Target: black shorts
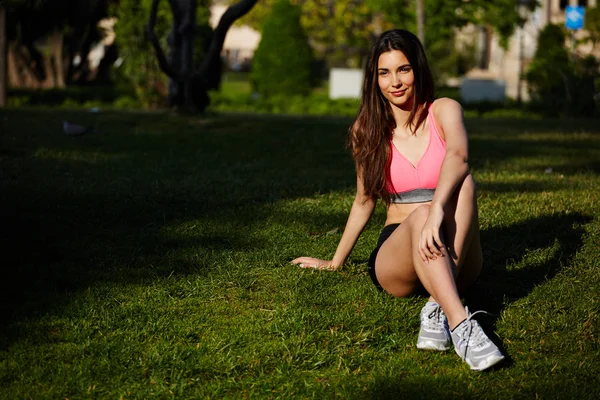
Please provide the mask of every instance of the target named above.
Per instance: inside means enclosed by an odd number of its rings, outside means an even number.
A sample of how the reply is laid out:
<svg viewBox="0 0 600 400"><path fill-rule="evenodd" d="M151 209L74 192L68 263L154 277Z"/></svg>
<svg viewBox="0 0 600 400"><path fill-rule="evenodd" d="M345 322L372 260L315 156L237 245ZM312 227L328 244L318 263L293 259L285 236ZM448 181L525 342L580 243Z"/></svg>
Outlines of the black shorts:
<svg viewBox="0 0 600 400"><path fill-rule="evenodd" d="M400 224L399 223L395 224L391 224L384 227L379 237L377 244L375 248L372 252L369 259L368 264L368 269L369 275L374 284L378 290L383 290L378 281L376 276L375 269L375 263L378 252L383 243L384 243Z"/></svg>

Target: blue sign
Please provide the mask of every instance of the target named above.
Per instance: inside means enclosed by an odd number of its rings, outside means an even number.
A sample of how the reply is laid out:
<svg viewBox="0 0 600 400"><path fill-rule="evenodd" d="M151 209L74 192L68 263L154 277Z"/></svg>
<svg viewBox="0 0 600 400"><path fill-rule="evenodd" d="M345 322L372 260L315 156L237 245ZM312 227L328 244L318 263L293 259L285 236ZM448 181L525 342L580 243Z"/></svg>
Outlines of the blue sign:
<svg viewBox="0 0 600 400"><path fill-rule="evenodd" d="M566 28L572 30L582 29L584 25L584 7L580 6L567 6L565 12L566 17L565 24Z"/></svg>

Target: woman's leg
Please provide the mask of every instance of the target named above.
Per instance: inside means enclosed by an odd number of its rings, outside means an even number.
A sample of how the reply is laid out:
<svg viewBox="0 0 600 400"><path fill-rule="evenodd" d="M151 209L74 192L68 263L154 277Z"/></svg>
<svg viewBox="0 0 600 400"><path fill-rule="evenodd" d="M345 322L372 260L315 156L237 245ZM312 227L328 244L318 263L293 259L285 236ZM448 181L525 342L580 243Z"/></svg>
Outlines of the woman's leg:
<svg viewBox="0 0 600 400"><path fill-rule="evenodd" d="M456 190L455 194L445 209L445 219L442 227L445 243L455 265L456 283L459 293L462 293L476 282L482 269L483 260L480 240L478 214L475 182L470 174Z"/></svg>
<svg viewBox="0 0 600 400"><path fill-rule="evenodd" d="M489 340L477 322L467 314L460 301L455 280L456 275L461 286L474 283L481 269L482 260L477 221L477 212L474 181L469 174L457 190L453 200L446 210L442 229L446 248L441 249L444 256L425 264L417 252L421 232L429 213L429 206L421 206L411 213L380 248L375 263L375 273L383 289L396 296L405 296L418 287L420 282L439 305L427 303L421 312L421 329L417 343L417 348L440 350L447 350L450 338L458 355L474 370L484 370L500 362L504 357L495 344ZM445 321L434 316L432 320L428 313L439 315L439 306L448 317L448 326L454 330L449 333Z"/></svg>
<svg viewBox="0 0 600 400"><path fill-rule="evenodd" d="M413 211L380 248L375 263L375 271L379 282L383 289L397 297L403 297L413 292L422 284L429 293L443 309L448 318L451 329L466 318L466 313L458 295L454 277L454 264L446 249L441 249L444 256L430 261L426 265L418 254L418 248L420 235L429 213L429 205L423 205Z"/></svg>
<svg viewBox="0 0 600 400"><path fill-rule="evenodd" d="M418 208L400 225L382 246L377 256L375 270L381 286L392 295L399 297L409 295L422 284L432 297L446 313L451 329L467 317L458 294L458 289L463 290L476 280L481 269L481 251L477 215L475 184L472 176L468 175L463 182L456 190L455 194L445 210L445 217L443 225L443 239L448 249L442 249L444 256L425 264L418 254L418 244L422 228L428 216L429 206L425 205Z"/></svg>

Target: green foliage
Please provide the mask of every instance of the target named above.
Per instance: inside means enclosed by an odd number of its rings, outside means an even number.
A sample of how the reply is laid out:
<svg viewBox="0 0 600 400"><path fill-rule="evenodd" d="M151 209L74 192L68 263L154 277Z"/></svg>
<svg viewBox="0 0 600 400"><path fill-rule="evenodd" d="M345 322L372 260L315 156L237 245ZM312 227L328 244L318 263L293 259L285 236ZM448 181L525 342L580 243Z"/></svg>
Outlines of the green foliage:
<svg viewBox="0 0 600 400"><path fill-rule="evenodd" d="M121 0L113 5L111 12L119 19L115 25L116 42L119 47L119 55L124 61L117 71L118 77L132 85L138 98L145 106L154 107L163 104L167 93L167 76L160 70L155 53L150 42L145 36L145 27L149 16L152 0ZM155 32L165 50L167 47L167 39L172 19L171 11L167 1L161 1L158 8Z"/></svg>
<svg viewBox="0 0 600 400"><path fill-rule="evenodd" d="M330 67L349 67L360 68L364 57L370 46L376 32L390 29L395 26L403 26L407 21L405 17L409 16L408 0L388 0L384 1L374 0L365 1L355 0L338 0L334 1L318 0L292 0L291 2L301 8L301 23L310 40L316 58L325 60ZM260 31L277 0L265 0L257 3L251 12L242 18L238 23L247 24Z"/></svg>
<svg viewBox="0 0 600 400"><path fill-rule="evenodd" d="M585 13L585 24L584 28L588 34L588 40L592 42L594 49L600 41L600 7L597 6L593 8L587 7Z"/></svg>
<svg viewBox="0 0 600 400"><path fill-rule="evenodd" d="M248 93L238 93L234 96L224 92L211 93L211 104L210 109L215 111L238 112L261 113L295 115L316 115L345 116L350 117L355 116L359 103L359 99L340 99L332 100L325 94L312 93L307 96L303 96L286 94L255 98Z"/></svg>
<svg viewBox="0 0 600 400"><path fill-rule="evenodd" d="M446 6L447 0L424 0L425 16L425 46L429 62L435 79L438 86L443 84L448 77L457 76L459 61L459 55L460 53L455 44L455 27L457 23L457 18L454 10Z"/></svg>
<svg viewBox="0 0 600 400"><path fill-rule="evenodd" d="M274 96L269 98L252 96L248 83L236 80L239 76L233 79L227 74L221 92L211 92L211 111L296 115L355 117L358 107L359 99L330 99L323 89L315 90L308 96L296 96L292 95ZM464 106L466 116L489 118L501 117L524 118L534 119L542 117L539 113L526 108L522 105L511 102L485 102L471 103ZM457 88L441 86L437 91L438 97L450 97L460 102L460 94Z"/></svg>
<svg viewBox="0 0 600 400"><path fill-rule="evenodd" d="M322 0L291 0L301 8L301 22L308 35L316 57L327 61L328 67L361 67L369 48L377 34L388 29L400 27L416 32L415 2L411 0L369 0L365 1L353 0L328 1ZM463 27L468 23L491 26L500 36L501 43L506 46L510 37L520 20L514 0L500 0L496 1L480 0L424 0L425 18L425 41L428 54L432 61L435 76L440 83L447 77L456 75L461 71L474 65L473 56L465 49L457 50L454 41L455 29ZM250 13L239 21L260 30L275 1L266 0L258 3ZM537 2L532 0L529 8L534 9Z"/></svg>
<svg viewBox="0 0 600 400"><path fill-rule="evenodd" d="M570 70L568 52L564 45L565 41L565 34L562 28L558 25L548 24L540 33L537 48L533 59L526 74L529 90L533 101L539 104L548 114L553 115L564 112L567 104L566 93L566 84Z"/></svg>
<svg viewBox="0 0 600 400"><path fill-rule="evenodd" d="M565 45L565 32L562 26L550 24L546 26L540 33L536 52L526 74L533 105L548 115L575 115L590 116L595 113L596 106L594 98L595 94L598 89L595 85L594 79L598 76L598 62L592 56L581 59L574 56L570 57Z"/></svg>
<svg viewBox="0 0 600 400"><path fill-rule="evenodd" d="M279 0L274 4L272 14L265 22L260 43L254 55L251 75L251 79L255 89L261 95L268 97L276 95L307 95L311 92L313 84L312 69L312 52L306 36L300 24L300 11L298 7L289 3L289 0Z"/></svg>
<svg viewBox="0 0 600 400"><path fill-rule="evenodd" d="M152 0L120 0L112 5L111 13L118 18L115 29L120 56L124 61L117 71L117 80L125 81L132 85L140 102L147 107L153 107L164 105L167 92L167 76L160 68L153 48L145 33L145 28L149 17ZM197 14L197 29L198 33L194 43L194 54L198 63L201 59L212 31L208 27L209 13L206 0L199 0ZM172 16L168 1L163 0L159 2L155 30L165 54L168 54L168 46L167 39L171 30Z"/></svg>

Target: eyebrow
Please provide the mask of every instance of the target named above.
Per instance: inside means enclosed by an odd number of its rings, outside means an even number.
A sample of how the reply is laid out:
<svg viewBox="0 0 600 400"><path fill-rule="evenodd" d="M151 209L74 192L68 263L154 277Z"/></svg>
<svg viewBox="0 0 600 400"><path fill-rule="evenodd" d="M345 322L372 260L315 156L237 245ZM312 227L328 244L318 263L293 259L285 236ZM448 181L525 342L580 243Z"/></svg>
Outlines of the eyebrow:
<svg viewBox="0 0 600 400"><path fill-rule="evenodd" d="M397 68L400 69L406 67L411 67L411 64L404 64L402 65L401 65ZM389 69L387 68L378 68L378 72L380 70L384 71L386 71Z"/></svg>

